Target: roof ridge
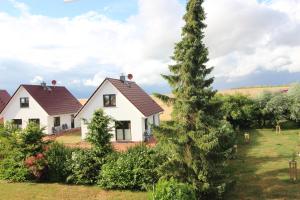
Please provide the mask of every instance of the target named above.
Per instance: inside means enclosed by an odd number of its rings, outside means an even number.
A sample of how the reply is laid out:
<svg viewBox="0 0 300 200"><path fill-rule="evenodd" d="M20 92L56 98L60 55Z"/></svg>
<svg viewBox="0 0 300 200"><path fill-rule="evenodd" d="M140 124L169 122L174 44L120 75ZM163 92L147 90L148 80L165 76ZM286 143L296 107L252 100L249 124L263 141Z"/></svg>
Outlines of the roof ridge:
<svg viewBox="0 0 300 200"><path fill-rule="evenodd" d="M107 77L104 79L109 79L121 81L120 79ZM126 82L135 83L137 82L133 81L126 80Z"/></svg>
<svg viewBox="0 0 300 200"><path fill-rule="evenodd" d="M22 84L19 86L38 86L43 87L41 85L37 84ZM48 87L57 87L66 88L66 86L57 86L49 85L45 85Z"/></svg>

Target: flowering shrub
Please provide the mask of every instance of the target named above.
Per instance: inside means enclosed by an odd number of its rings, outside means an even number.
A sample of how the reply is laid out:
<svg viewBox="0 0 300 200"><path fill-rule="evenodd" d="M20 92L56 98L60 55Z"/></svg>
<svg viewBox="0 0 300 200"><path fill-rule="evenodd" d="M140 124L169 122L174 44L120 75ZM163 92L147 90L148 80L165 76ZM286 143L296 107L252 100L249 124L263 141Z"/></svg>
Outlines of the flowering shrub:
<svg viewBox="0 0 300 200"><path fill-rule="evenodd" d="M47 162L44 155L45 154L39 153L35 156L31 156L26 158L25 161L25 165L29 170L33 176L34 176L36 180L41 180L45 178L44 176L45 176L47 169Z"/></svg>

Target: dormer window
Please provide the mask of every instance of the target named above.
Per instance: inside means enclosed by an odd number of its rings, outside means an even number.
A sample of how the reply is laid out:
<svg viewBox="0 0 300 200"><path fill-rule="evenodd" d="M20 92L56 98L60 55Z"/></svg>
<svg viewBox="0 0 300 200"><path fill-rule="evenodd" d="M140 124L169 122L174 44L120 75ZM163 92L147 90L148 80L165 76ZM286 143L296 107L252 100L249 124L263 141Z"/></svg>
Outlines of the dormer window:
<svg viewBox="0 0 300 200"><path fill-rule="evenodd" d="M104 107L115 107L116 105L116 95L114 94L106 94L108 95L103 95L103 99Z"/></svg>
<svg viewBox="0 0 300 200"><path fill-rule="evenodd" d="M27 97L24 97L20 98L20 107L23 108L28 108L29 106L29 98Z"/></svg>

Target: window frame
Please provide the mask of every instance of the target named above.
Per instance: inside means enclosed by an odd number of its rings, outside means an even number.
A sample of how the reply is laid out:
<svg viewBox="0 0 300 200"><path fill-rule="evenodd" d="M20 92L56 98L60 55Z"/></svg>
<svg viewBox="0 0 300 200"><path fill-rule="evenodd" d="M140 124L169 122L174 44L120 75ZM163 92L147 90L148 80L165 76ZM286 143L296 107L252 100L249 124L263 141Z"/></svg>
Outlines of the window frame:
<svg viewBox="0 0 300 200"><path fill-rule="evenodd" d="M13 119L12 121L13 125L14 125L18 128L22 128L23 122L23 120L21 119ZM21 123L16 123L16 122L20 122Z"/></svg>
<svg viewBox="0 0 300 200"><path fill-rule="evenodd" d="M21 97L20 100L20 108L29 108L29 97ZM24 102L21 101L24 100Z"/></svg>
<svg viewBox="0 0 300 200"><path fill-rule="evenodd" d="M58 115L58 117L54 117L53 126L56 127L60 127L61 125L61 119ZM59 122L58 124L56 120L57 120L58 118Z"/></svg>
<svg viewBox="0 0 300 200"><path fill-rule="evenodd" d="M116 94L104 94L103 97L103 107L116 107ZM108 97L108 101L109 101L107 105L106 102L106 97ZM114 97L115 101L114 99L114 103L112 102L113 98Z"/></svg>
<svg viewBox="0 0 300 200"><path fill-rule="evenodd" d="M146 133L147 132L148 132L149 129L148 118L145 118L144 123Z"/></svg>
<svg viewBox="0 0 300 200"><path fill-rule="evenodd" d="M73 113L71 116L71 129L75 128L75 115Z"/></svg>
<svg viewBox="0 0 300 200"><path fill-rule="evenodd" d="M132 141L131 123L131 121L115 121L115 137L117 142L123 142ZM126 134L125 130L129 130L129 132L131 140L126 140ZM118 137L117 130L122 130L123 133L121 134L123 134L121 139L119 138ZM118 129L118 124L119 122L119 125L122 124L124 125L125 124L129 125L125 127L126 126L120 127Z"/></svg>

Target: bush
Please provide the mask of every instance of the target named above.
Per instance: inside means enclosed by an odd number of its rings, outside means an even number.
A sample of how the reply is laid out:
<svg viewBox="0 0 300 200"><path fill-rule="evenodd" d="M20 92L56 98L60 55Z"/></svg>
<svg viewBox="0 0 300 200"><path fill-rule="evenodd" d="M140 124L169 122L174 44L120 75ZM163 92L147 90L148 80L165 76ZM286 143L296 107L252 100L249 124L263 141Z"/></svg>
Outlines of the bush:
<svg viewBox="0 0 300 200"><path fill-rule="evenodd" d="M108 189L123 189L142 190L146 189L147 185L153 184L157 182L158 176L156 168L159 164L160 160L156 153L153 149L150 149L143 145L142 145L131 148L127 152L119 154L119 156L113 156L107 163L103 165L100 175L98 183L101 187Z"/></svg>
<svg viewBox="0 0 300 200"><path fill-rule="evenodd" d="M93 117L90 123L88 123L88 127L89 133L88 131L87 141L91 143L93 151L97 154L98 157L100 157L104 158L109 154L113 152L113 148L111 143L110 141L113 135L110 133L112 129L113 128L108 125L113 121L110 117L105 115L103 110L99 109L94 112Z"/></svg>
<svg viewBox="0 0 300 200"><path fill-rule="evenodd" d="M155 200L196 200L196 196L195 191L190 185L182 183L177 182L173 179L168 180L170 181L163 180L159 181L155 188L155 189L152 195L152 199Z"/></svg>
<svg viewBox="0 0 300 200"><path fill-rule="evenodd" d="M30 172L37 181L44 180L46 179L46 176L48 167L47 162L44 155L45 154L39 153L35 156L31 156L26 158L25 161L25 165L29 170Z"/></svg>
<svg viewBox="0 0 300 200"><path fill-rule="evenodd" d="M52 182L65 182L67 178L70 174L70 172L67 161L71 159L72 153L72 149L69 148L59 143L55 142L51 144L46 152L46 156L48 164L48 180Z"/></svg>
<svg viewBox="0 0 300 200"><path fill-rule="evenodd" d="M19 142L18 147L25 157L35 156L38 154L43 152L47 143L43 141L43 135L44 137L43 129L42 129L34 123L29 123L27 127L22 131L21 131L18 135Z"/></svg>
<svg viewBox="0 0 300 200"><path fill-rule="evenodd" d="M95 184L98 178L100 170L101 170L102 163L97 161L99 160L92 150L83 150L79 149L73 152L71 157L68 161L69 169L71 173L69 177L68 175L67 182L71 183L80 184Z"/></svg>
<svg viewBox="0 0 300 200"><path fill-rule="evenodd" d="M21 153L15 150L12 150L9 155L7 155L4 159L0 161L0 179L5 180L16 182L23 182L30 179L31 178L29 170L24 164L23 157Z"/></svg>

